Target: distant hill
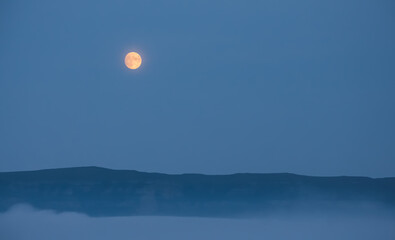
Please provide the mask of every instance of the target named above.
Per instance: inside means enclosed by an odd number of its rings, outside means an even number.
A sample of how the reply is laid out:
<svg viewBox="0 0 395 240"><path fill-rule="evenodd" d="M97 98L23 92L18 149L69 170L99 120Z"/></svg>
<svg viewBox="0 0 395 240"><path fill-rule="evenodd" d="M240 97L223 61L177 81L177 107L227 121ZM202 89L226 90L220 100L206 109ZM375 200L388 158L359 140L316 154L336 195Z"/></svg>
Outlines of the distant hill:
<svg viewBox="0 0 395 240"><path fill-rule="evenodd" d="M16 172L6 172L0 173L0 211L5 211L16 204L24 203L29 204L39 209L49 209L57 211L71 211L83 213L93 216L154 215L193 216L219 216L223 217L263 215L277 212L336 210L351 209L357 211L362 211L368 206L380 206L395 212L395 178L341 177L315 177L298 175L286 173L270 174L251 174L245 173L226 175L183 174L177 175L141 172L129 170L113 170L96 167L78 167L70 168Z"/></svg>

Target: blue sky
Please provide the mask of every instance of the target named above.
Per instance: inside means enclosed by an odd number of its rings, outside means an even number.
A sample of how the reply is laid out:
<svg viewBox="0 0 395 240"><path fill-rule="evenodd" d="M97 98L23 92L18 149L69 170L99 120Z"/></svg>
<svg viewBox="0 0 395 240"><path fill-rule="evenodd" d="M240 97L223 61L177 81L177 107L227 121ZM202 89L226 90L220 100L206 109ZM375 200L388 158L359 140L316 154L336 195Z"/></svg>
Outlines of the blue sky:
<svg viewBox="0 0 395 240"><path fill-rule="evenodd" d="M214 173L253 172L289 172L313 175L346 175L395 176L395 5L393 1L359 1L355 0L339 1L141 1L49 1L5 0L0 4L0 171L6 171L92 165L114 168L173 173L190 172ZM138 51L143 59L142 67L135 71L129 70L123 65L123 57L130 51Z"/></svg>

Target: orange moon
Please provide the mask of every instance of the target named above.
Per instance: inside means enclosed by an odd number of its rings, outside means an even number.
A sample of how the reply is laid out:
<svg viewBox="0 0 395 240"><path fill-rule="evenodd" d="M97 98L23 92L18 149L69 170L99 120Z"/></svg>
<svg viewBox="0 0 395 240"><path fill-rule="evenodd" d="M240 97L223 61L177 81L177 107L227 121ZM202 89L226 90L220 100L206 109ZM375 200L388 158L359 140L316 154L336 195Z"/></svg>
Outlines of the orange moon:
<svg viewBox="0 0 395 240"><path fill-rule="evenodd" d="M141 57L138 53L134 52L129 52L125 57L125 65L130 69L135 69L139 68L142 62L142 58Z"/></svg>

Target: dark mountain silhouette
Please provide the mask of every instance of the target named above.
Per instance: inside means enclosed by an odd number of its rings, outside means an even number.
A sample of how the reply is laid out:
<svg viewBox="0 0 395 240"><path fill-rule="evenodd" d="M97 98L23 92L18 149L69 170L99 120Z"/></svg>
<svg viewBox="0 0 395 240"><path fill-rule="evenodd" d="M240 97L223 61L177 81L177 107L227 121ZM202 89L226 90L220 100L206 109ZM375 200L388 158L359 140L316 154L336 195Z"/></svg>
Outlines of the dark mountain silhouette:
<svg viewBox="0 0 395 240"><path fill-rule="evenodd" d="M223 216L227 217L240 216L261 215L279 211L287 212L298 211L318 211L329 209L363 211L368 206L379 206L395 212L395 178L341 177L315 177L298 175L286 173L272 174L253 174L245 173L226 175L183 174L177 175L154 173L147 173L130 170L113 170L96 167L79 167L71 168L16 172L6 172L0 173L0 211L5 211L16 204L24 203L29 204L39 209L49 209L57 211L71 211L84 213L93 216L153 215L196 216Z"/></svg>

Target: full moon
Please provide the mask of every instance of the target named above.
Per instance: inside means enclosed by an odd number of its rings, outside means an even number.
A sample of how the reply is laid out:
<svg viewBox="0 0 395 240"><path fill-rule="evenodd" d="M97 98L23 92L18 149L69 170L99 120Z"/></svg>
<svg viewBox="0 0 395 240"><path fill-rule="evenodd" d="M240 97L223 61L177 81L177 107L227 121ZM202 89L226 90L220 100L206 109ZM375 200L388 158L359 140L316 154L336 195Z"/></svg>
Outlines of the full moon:
<svg viewBox="0 0 395 240"><path fill-rule="evenodd" d="M139 68L142 62L141 56L138 53L134 52L129 52L125 57L125 65L130 69L135 69Z"/></svg>

